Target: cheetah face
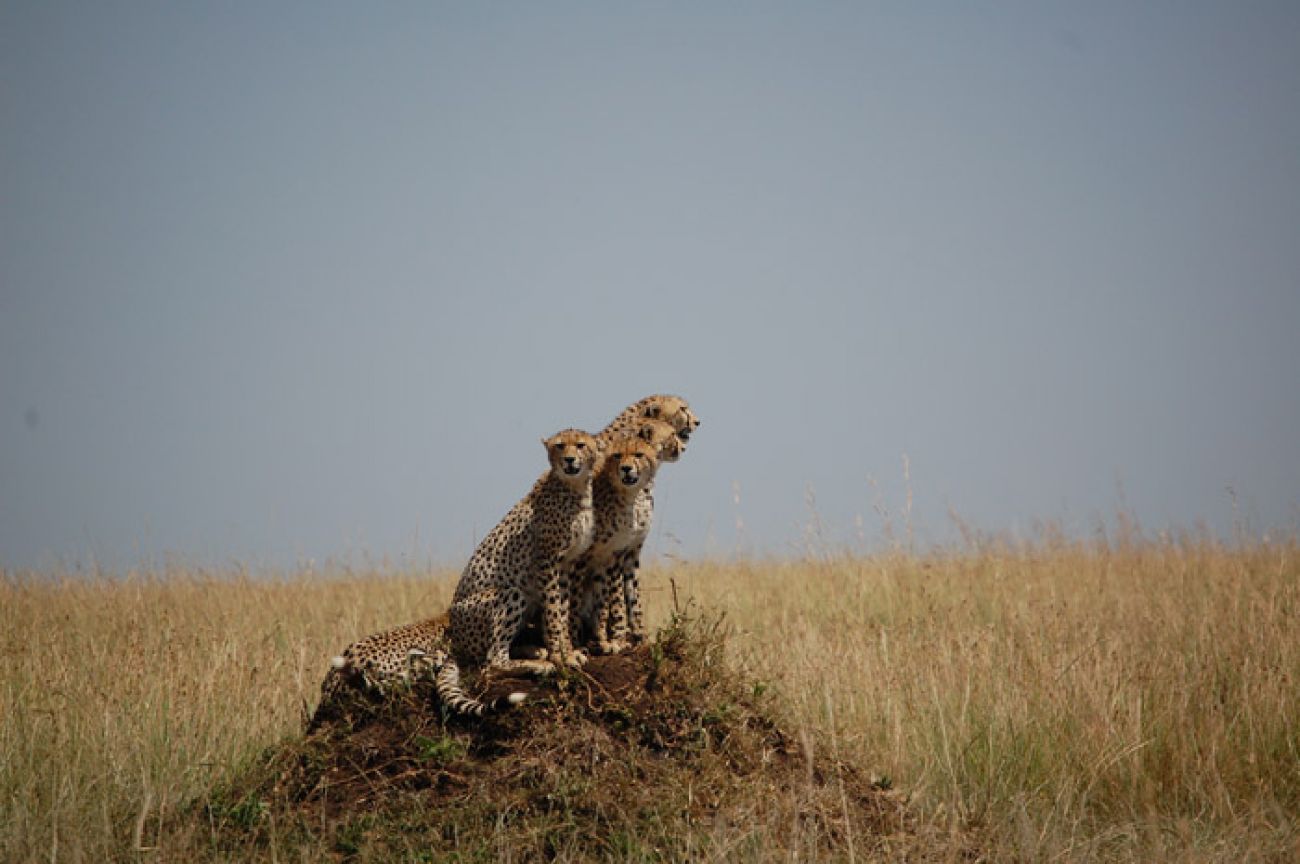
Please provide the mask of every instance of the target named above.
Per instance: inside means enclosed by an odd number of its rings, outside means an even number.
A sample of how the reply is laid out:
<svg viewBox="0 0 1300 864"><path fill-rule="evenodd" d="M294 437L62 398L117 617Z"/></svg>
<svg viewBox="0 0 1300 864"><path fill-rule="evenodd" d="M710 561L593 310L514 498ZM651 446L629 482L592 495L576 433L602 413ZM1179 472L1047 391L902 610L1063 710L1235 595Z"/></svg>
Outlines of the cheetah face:
<svg viewBox="0 0 1300 864"><path fill-rule="evenodd" d="M640 439L648 443L657 449L660 462L676 462L684 452L687 445L670 424L659 420L644 420L635 430L634 434Z"/></svg>
<svg viewBox="0 0 1300 864"><path fill-rule="evenodd" d="M693 412L686 400L676 396L663 395L650 398L642 411L644 418L661 420L672 425L681 441L686 443L700 424L698 416Z"/></svg>
<svg viewBox="0 0 1300 864"><path fill-rule="evenodd" d="M700 425L700 420L683 400L680 416L679 415L680 424L678 428L678 436L684 445L689 439L691 435Z"/></svg>
<svg viewBox="0 0 1300 864"><path fill-rule="evenodd" d="M567 429L543 441L553 471L570 480L580 480L589 476L598 466L601 456L598 444L594 437L579 430Z"/></svg>
<svg viewBox="0 0 1300 864"><path fill-rule="evenodd" d="M606 457L605 470L610 472L616 483L628 488L641 488L652 479L658 461L656 446L636 436L628 436L617 440Z"/></svg>

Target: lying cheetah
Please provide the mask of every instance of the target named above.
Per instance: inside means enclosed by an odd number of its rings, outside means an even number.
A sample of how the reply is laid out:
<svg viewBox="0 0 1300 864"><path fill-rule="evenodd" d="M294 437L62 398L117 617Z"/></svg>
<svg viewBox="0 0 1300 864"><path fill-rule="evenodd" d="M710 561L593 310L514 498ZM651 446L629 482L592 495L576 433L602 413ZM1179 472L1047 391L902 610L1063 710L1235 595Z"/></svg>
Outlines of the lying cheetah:
<svg viewBox="0 0 1300 864"><path fill-rule="evenodd" d="M593 536L592 481L601 464L601 449L594 436L571 428L544 440L551 468L480 543L463 572L450 609L450 639L453 656L443 665L452 683L459 681L458 663L543 673L551 671L558 665L581 665L587 657L572 647L569 624L570 578L573 563L588 549ZM540 609L546 659L511 659L510 648L529 616Z"/></svg>
<svg viewBox="0 0 1300 864"><path fill-rule="evenodd" d="M622 564L625 553L632 548L640 548L649 529L653 506L651 491L661 448L638 436L629 434L613 439L604 455L604 464L592 487L595 524L591 546L574 567L572 587L576 603L571 602L570 623L575 642L579 641L582 627L586 625L595 637L598 650L604 654L617 653L627 646L622 641L608 639L608 633L623 635L627 630Z"/></svg>
<svg viewBox="0 0 1300 864"><path fill-rule="evenodd" d="M449 648L447 637L448 616L445 614L372 635L353 643L331 661L331 667L322 684L322 698L308 728L315 728L324 716L333 709L347 690L385 694L395 682L410 682L432 673L441 703L455 713L478 716L517 704L525 699L525 693L516 693L485 703L468 696L459 686L458 680L447 680L444 671Z"/></svg>

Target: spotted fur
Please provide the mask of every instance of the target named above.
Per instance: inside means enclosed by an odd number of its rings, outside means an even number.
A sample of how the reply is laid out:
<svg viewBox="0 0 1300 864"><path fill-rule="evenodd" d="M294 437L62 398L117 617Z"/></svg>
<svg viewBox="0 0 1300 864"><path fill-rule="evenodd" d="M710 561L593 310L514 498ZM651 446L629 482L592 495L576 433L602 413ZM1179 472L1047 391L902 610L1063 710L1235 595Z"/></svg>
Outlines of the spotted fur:
<svg viewBox="0 0 1300 864"><path fill-rule="evenodd" d="M572 646L569 622L570 584L573 563L588 550L593 537L592 480L600 470L602 449L594 436L570 428L544 441L551 467L479 545L462 574L450 611L450 638L452 655L444 665L449 683L459 682L459 663L538 673L551 672L557 664L581 665L587 658ZM546 659L511 659L510 649L528 617L540 611Z"/></svg>
<svg viewBox="0 0 1300 864"><path fill-rule="evenodd" d="M444 614L371 635L351 644L331 660L331 667L322 684L322 698L310 725L314 726L338 705L348 691L359 691L384 696L399 682L409 682L432 675L441 702L452 712L477 716L523 702L524 694L516 693L485 703L468 696L459 686L458 680L445 680L444 669L449 650L447 634L448 616Z"/></svg>
<svg viewBox="0 0 1300 864"><path fill-rule="evenodd" d="M643 641L645 637L644 612L639 600L639 571L641 551L653 518L653 478L640 493L636 535L613 556L602 570L590 568L575 574L575 596L571 602L575 611L572 622L575 631L589 629L600 650L618 650L629 642ZM661 394L646 397L623 409L597 437L606 443L630 433L657 447L657 462L675 462L683 455L690 437L700 425L699 418L682 397ZM597 623L601 618L607 623L603 632ZM598 506L596 519L602 518Z"/></svg>
<svg viewBox="0 0 1300 864"><path fill-rule="evenodd" d="M675 428L683 446L700 425L700 421L684 398L672 395L658 394L645 397L626 408L615 417L598 436L603 440L608 440L618 435L635 430L644 420L657 420L668 423Z"/></svg>
<svg viewBox="0 0 1300 864"><path fill-rule="evenodd" d="M584 627L595 636L597 648L603 654L617 653L627 647L624 638L628 630L624 594L623 563L626 552L642 545L649 529L653 508L652 487L660 456L660 448L637 435L629 434L613 439L604 457L604 467L593 482L593 504L595 519L592 545L574 567L573 589L576 602L572 607L570 621L576 643Z"/></svg>

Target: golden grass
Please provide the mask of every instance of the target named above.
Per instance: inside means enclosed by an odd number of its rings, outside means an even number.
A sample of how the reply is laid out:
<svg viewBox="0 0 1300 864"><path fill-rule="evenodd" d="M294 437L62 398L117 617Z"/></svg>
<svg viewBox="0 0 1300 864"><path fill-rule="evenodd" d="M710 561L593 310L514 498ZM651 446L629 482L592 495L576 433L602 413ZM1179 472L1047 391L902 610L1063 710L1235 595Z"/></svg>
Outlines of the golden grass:
<svg viewBox="0 0 1300 864"><path fill-rule="evenodd" d="M731 647L748 672L775 684L796 719L849 759L912 792L931 847L910 852L941 860L977 848L990 860L1300 861L1300 566L1295 542L1232 548L1200 540L1106 545L1056 543L955 554L681 564L653 569L645 577L651 625L666 619L670 583L706 608L723 610L736 630ZM329 656L357 636L445 608L456 574L293 575L269 580L179 570L116 580L7 575L0 585L0 861L138 859L180 827L176 808L209 792L262 749L300 731L303 701L314 704Z"/></svg>

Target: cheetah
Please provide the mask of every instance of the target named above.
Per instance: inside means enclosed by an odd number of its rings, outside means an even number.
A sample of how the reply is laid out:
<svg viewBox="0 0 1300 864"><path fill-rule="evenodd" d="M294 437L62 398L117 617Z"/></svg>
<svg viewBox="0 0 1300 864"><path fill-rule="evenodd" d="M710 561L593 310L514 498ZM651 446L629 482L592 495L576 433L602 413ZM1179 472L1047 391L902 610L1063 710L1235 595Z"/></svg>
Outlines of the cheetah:
<svg viewBox="0 0 1300 864"><path fill-rule="evenodd" d="M322 684L322 697L308 729L316 728L349 689L384 696L396 682L412 682L433 672L436 690L443 705L454 713L479 716L518 704L526 698L525 694L516 692L487 703L474 699L463 692L457 680L447 680L443 672L449 649L447 636L448 614L444 614L371 635L353 643L331 661L331 667Z"/></svg>
<svg viewBox="0 0 1300 864"><path fill-rule="evenodd" d="M645 397L626 408L615 417L598 436L602 441L608 441L617 435L631 430L644 420L651 419L666 422L673 426L684 445L700 425L700 421L684 398L672 395L658 394Z"/></svg>
<svg viewBox="0 0 1300 864"><path fill-rule="evenodd" d="M678 461L685 452L687 444L676 432L672 425L664 421L652 419L644 419L628 428L630 433L649 444L655 449L659 463Z"/></svg>
<svg viewBox="0 0 1300 864"><path fill-rule="evenodd" d="M644 614L639 601L639 578L640 555L653 515L653 496L651 483L641 492L644 528L638 530L639 537L620 551L605 573L575 573L574 583L578 586L572 604L576 612L571 623L576 631L585 626L595 628L597 619L602 618L608 622L608 632L593 632L600 649L622 647L629 636L632 642L644 641ZM659 462L675 462L684 454L689 438L700 425L698 417L682 397L661 394L646 397L624 409L597 437L605 443L630 432L657 446ZM592 586L607 585L602 610L597 605L600 600ZM621 582L622 592L616 589Z"/></svg>
<svg viewBox="0 0 1300 864"><path fill-rule="evenodd" d="M571 601L570 622L573 639L578 641L584 624L595 636L599 653L611 654L620 652L627 645L608 638L610 632L621 635L627 632L622 563L626 551L641 546L649 529L653 506L651 492L660 457L660 447L636 435L630 434L615 438L606 450L602 469L593 482L593 505L595 520L592 545L575 565L571 589L577 602ZM670 430L669 437L678 440L666 424L657 424Z"/></svg>
<svg viewBox="0 0 1300 864"><path fill-rule="evenodd" d="M612 626L622 639L626 633L627 609L622 572L629 563L634 580L640 545L644 538L639 536L632 545L636 552L626 556L627 547L619 551L617 557L611 559L607 572L594 572L589 564L590 552L575 566L570 582L570 613L571 635L574 645L584 640L584 634L594 637L609 630L596 629L597 616L618 622ZM684 452L686 446L671 425L660 420L644 419L635 428L635 436L652 445L656 454L656 467L665 462L676 462ZM639 489L636 519L648 530L648 516L653 512L652 477ZM528 649L534 652L532 656L545 658L547 650L531 643L538 638L538 622L534 616L530 619L525 636L526 644L515 643L514 650ZM598 495L601 483L599 474L593 485L593 500L596 519L596 536L602 533L602 523L608 524L613 520L608 516L602 517L602 507ZM603 653L612 653L608 636L600 636L598 648ZM634 610L637 602L634 583L632 592ZM598 612L598 605L603 599L604 611ZM643 533L639 524L637 534ZM610 457L606 455L606 468Z"/></svg>
<svg viewBox="0 0 1300 864"><path fill-rule="evenodd" d="M571 621L575 633L587 632L603 645L622 643L626 636L629 617L627 594L632 596L632 615L639 612L635 570L639 564L639 553L653 513L653 478L639 492L639 520L645 525L638 525L637 538L622 548L612 560L606 573L577 572L572 582ZM687 446L670 424L660 420L644 419L635 428L635 435L655 448L658 464L678 461ZM610 632L600 632L596 627L598 595L594 588L605 582L604 609L598 616L609 622ZM630 571L631 591L625 590L625 571ZM598 526L601 520L599 502L596 511Z"/></svg>
<svg viewBox="0 0 1300 864"><path fill-rule="evenodd" d="M592 480L601 468L602 449L595 436L570 428L544 440L550 468L479 545L462 574L450 608L449 631L452 653L443 667L449 683L459 682L459 663L545 674L560 665L582 665L587 657L572 647L569 622L570 580L573 563L588 549L593 537ZM530 615L541 612L545 658L511 659L510 648Z"/></svg>

